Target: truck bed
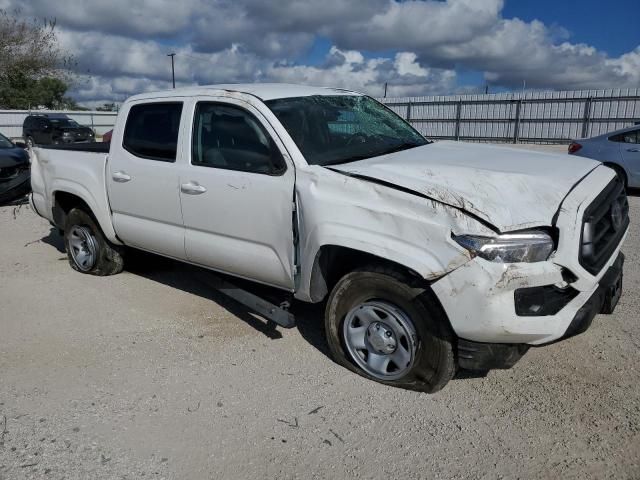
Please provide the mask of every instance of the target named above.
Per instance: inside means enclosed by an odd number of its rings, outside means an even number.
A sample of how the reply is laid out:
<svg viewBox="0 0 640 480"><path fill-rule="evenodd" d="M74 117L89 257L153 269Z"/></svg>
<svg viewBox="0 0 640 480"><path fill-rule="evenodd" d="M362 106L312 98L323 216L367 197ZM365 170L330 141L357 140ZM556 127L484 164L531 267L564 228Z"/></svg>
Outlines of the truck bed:
<svg viewBox="0 0 640 480"><path fill-rule="evenodd" d="M117 239L111 223L110 210L106 188L106 173L109 144L93 143L57 146L53 147L34 147L31 152L31 161L32 205L40 215L55 223L53 208L54 200L58 191L76 196L86 203L91 210L107 237L114 242L119 243Z"/></svg>

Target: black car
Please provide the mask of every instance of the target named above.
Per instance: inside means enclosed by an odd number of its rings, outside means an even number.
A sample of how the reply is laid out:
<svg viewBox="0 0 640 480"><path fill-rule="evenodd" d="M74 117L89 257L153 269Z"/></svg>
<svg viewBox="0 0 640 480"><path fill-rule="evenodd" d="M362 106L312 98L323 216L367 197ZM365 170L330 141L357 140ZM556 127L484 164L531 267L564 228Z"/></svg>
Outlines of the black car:
<svg viewBox="0 0 640 480"><path fill-rule="evenodd" d="M95 135L92 129L79 124L74 120L63 114L34 114L26 117L23 124L23 136L28 146L39 145L63 144L83 142L95 142Z"/></svg>
<svg viewBox="0 0 640 480"><path fill-rule="evenodd" d="M30 160L24 144L20 145L14 143L0 133L0 205L13 201L29 193L31 188L30 181Z"/></svg>

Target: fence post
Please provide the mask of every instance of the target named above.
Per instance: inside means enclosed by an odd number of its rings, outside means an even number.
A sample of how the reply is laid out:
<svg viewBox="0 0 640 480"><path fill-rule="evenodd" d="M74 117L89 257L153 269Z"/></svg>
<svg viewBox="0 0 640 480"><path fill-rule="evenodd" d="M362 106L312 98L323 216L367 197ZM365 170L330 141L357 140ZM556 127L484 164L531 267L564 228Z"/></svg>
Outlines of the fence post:
<svg viewBox="0 0 640 480"><path fill-rule="evenodd" d="M455 130L454 137L455 135L455 140L458 141L460 136L460 124L461 116L462 104L462 100L457 101L456 112L456 117Z"/></svg>
<svg viewBox="0 0 640 480"><path fill-rule="evenodd" d="M518 99L516 102L515 122L514 126L513 141L514 144L517 144L519 140L520 114L522 102L522 99Z"/></svg>
<svg viewBox="0 0 640 480"><path fill-rule="evenodd" d="M409 123L411 120L411 102L408 102L407 105L406 115L406 119Z"/></svg>
<svg viewBox="0 0 640 480"><path fill-rule="evenodd" d="M582 132L581 137L585 139L588 135L589 126L590 122L591 112L592 97L588 97L585 102L584 108L583 119Z"/></svg>

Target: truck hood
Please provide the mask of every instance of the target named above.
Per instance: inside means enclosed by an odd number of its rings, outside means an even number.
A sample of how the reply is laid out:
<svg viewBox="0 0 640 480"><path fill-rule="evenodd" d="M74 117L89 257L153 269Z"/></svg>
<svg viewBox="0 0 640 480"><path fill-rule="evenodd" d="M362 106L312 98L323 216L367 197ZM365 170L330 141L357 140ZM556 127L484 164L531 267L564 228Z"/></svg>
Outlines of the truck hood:
<svg viewBox="0 0 640 480"><path fill-rule="evenodd" d="M335 170L405 189L470 213L489 223L502 232L541 226L551 226L553 218L563 200L572 188L591 171L598 166L599 162L579 157L535 151L476 144L442 141L411 149L345 164L330 166Z"/></svg>

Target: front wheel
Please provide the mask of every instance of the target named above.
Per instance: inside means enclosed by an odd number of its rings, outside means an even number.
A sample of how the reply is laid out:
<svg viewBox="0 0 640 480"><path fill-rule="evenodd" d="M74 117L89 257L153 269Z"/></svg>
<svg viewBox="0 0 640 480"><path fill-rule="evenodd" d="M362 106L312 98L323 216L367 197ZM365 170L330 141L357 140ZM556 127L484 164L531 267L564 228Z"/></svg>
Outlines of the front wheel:
<svg viewBox="0 0 640 480"><path fill-rule="evenodd" d="M349 273L339 281L333 290L328 301L325 316L325 326L330 349L335 360L347 368L370 379L393 386L432 393L442 389L455 374L455 360L453 350L453 335L444 312L429 289L410 286L402 273L393 269L372 267Z"/></svg>
<svg viewBox="0 0 640 480"><path fill-rule="evenodd" d="M74 270L84 273L99 276L115 275L123 270L124 262L121 249L108 241L92 216L83 210L75 207L67 214L64 236L64 241L70 265Z"/></svg>

